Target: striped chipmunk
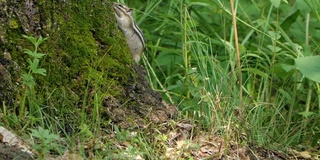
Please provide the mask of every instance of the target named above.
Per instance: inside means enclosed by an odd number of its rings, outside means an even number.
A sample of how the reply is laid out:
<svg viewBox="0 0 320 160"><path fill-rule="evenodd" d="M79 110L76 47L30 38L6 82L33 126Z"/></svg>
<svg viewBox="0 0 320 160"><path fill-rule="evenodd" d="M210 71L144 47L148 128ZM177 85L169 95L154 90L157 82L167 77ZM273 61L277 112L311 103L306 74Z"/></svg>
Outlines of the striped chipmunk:
<svg viewBox="0 0 320 160"><path fill-rule="evenodd" d="M139 63L140 60L145 46L145 42L144 39L143 34L139 27L137 26L132 14L134 9L130 8L129 8L125 5L124 4L115 2L112 7L115 13L115 15L119 29L122 30L123 33L125 37L130 50L132 56L136 63Z"/></svg>

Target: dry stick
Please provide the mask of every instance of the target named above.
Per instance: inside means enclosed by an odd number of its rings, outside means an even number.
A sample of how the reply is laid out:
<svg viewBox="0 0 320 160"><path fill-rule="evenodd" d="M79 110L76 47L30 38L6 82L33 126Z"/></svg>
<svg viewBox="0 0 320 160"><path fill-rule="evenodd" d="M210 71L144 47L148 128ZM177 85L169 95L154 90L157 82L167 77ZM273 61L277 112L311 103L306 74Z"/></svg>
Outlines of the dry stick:
<svg viewBox="0 0 320 160"><path fill-rule="evenodd" d="M234 30L234 37L236 49L237 59L238 75L239 86L240 98L240 107L242 108L242 80L241 63L240 58L240 54L238 42L237 26L236 23L236 17L234 9L234 5L233 0L230 0L231 9L232 13L232 18Z"/></svg>

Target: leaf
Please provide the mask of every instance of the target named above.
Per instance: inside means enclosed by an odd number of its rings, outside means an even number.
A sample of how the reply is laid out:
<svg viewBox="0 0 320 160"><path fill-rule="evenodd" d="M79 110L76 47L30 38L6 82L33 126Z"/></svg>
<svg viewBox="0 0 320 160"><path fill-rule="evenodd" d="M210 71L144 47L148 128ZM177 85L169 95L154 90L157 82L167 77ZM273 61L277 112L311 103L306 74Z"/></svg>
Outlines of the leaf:
<svg viewBox="0 0 320 160"><path fill-rule="evenodd" d="M37 43L36 37L35 39L33 36L22 35L22 37L28 40L34 44L35 46Z"/></svg>
<svg viewBox="0 0 320 160"><path fill-rule="evenodd" d="M271 45L267 45L267 48L271 50L270 51L277 53L281 51L282 49L282 48L275 46Z"/></svg>
<svg viewBox="0 0 320 160"><path fill-rule="evenodd" d="M46 69L40 68L39 68L34 71L32 72L38 74L45 76L46 76Z"/></svg>
<svg viewBox="0 0 320 160"><path fill-rule="evenodd" d="M284 31L288 31L291 25L295 22L296 22L297 19L300 14L300 10L297 10L296 12L292 14L284 20L280 26L281 26L281 27Z"/></svg>
<svg viewBox="0 0 320 160"><path fill-rule="evenodd" d="M180 85L171 85L167 87L168 92L169 91L174 89L179 88L182 86Z"/></svg>
<svg viewBox="0 0 320 160"><path fill-rule="evenodd" d="M46 38L42 38L44 37L40 36L36 43L36 46L38 46L43 42L48 39L48 37Z"/></svg>
<svg viewBox="0 0 320 160"><path fill-rule="evenodd" d="M41 58L45 55L47 54L37 53L34 55L34 58Z"/></svg>
<svg viewBox="0 0 320 160"><path fill-rule="evenodd" d="M278 8L280 6L281 0L270 0L270 1L274 7Z"/></svg>
<svg viewBox="0 0 320 160"><path fill-rule="evenodd" d="M32 63L31 59L27 59L28 64L29 62L29 68L31 66L33 62Z"/></svg>
<svg viewBox="0 0 320 160"><path fill-rule="evenodd" d="M282 93L280 94L288 100L292 100L292 96L286 91L282 88L280 88L279 91L279 93Z"/></svg>
<svg viewBox="0 0 320 160"><path fill-rule="evenodd" d="M25 49L24 53L26 53L31 56L34 57L35 55L36 54L32 51L28 49Z"/></svg>
<svg viewBox="0 0 320 160"><path fill-rule="evenodd" d="M40 59L35 59L30 63L29 61L30 66L29 66L32 72L35 73L36 69L38 68L39 60Z"/></svg>
<svg viewBox="0 0 320 160"><path fill-rule="evenodd" d="M269 34L271 39L273 40L277 40L281 38L281 33L279 32L272 31L268 31L268 35Z"/></svg>
<svg viewBox="0 0 320 160"><path fill-rule="evenodd" d="M298 58L295 59L295 63L297 67L298 70L305 76L310 79L319 83L320 83L320 56L310 56L306 57L302 57Z"/></svg>
<svg viewBox="0 0 320 160"><path fill-rule="evenodd" d="M59 138L59 136L55 134L50 134L48 129L44 129L41 127L39 127L38 130L33 129L29 129L33 132L30 134L34 137L38 138L44 142L46 143L50 143L54 140L60 139Z"/></svg>
<svg viewBox="0 0 320 160"><path fill-rule="evenodd" d="M254 68L246 68L242 69L242 71L246 71L250 73L258 75L264 78L267 78L268 76L268 74L261 70Z"/></svg>
<svg viewBox="0 0 320 160"><path fill-rule="evenodd" d="M43 57L43 56L47 54L40 53L36 53L28 49L25 49L24 53L26 53L34 58L38 58L38 59Z"/></svg>
<svg viewBox="0 0 320 160"><path fill-rule="evenodd" d="M36 38L32 36L22 35L22 37L30 41L33 45L37 47L43 42L48 39L48 37L44 38L41 36L37 39Z"/></svg>
<svg viewBox="0 0 320 160"><path fill-rule="evenodd" d="M304 112L300 112L297 114L304 116L302 117L306 118L310 116L316 114L314 112L302 111Z"/></svg>
<svg viewBox="0 0 320 160"><path fill-rule="evenodd" d="M274 73L277 77L282 78L282 80L284 80L289 76L293 74L295 69L296 69L296 66L283 63L278 63L274 65L273 69Z"/></svg>
<svg viewBox="0 0 320 160"><path fill-rule="evenodd" d="M311 153L307 151L304 151L300 152L293 149L290 149L289 147L288 152L298 158L308 159L312 158Z"/></svg>
<svg viewBox="0 0 320 160"><path fill-rule="evenodd" d="M299 0L295 2L295 6L304 14L310 13L312 9L310 4L307 4L311 1Z"/></svg>
<svg viewBox="0 0 320 160"><path fill-rule="evenodd" d="M291 70L295 69L295 66L286 64L280 64L283 69L287 72L291 71Z"/></svg>
<svg viewBox="0 0 320 160"><path fill-rule="evenodd" d="M38 68L39 63L39 59L33 59L35 60L31 62L31 61L30 59L26 60L28 61L30 69L31 69L32 73L34 73L38 74L43 75L45 76L46 74L46 70L42 68Z"/></svg>
<svg viewBox="0 0 320 160"><path fill-rule="evenodd" d="M33 87L35 84L34 78L30 75L26 74L22 74L21 79L22 77L22 83L27 85L30 87L28 88L33 88Z"/></svg>

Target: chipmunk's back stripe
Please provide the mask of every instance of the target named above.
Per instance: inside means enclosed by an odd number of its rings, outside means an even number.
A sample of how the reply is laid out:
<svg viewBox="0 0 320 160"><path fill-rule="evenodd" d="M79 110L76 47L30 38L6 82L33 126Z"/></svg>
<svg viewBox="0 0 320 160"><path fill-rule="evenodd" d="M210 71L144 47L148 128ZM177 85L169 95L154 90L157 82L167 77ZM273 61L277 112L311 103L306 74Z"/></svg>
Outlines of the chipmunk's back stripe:
<svg viewBox="0 0 320 160"><path fill-rule="evenodd" d="M136 25L135 21L133 21L134 23L133 22L133 27L136 33L138 34L139 38L141 41L143 45L143 47L145 47L145 43L143 33L140 28Z"/></svg>

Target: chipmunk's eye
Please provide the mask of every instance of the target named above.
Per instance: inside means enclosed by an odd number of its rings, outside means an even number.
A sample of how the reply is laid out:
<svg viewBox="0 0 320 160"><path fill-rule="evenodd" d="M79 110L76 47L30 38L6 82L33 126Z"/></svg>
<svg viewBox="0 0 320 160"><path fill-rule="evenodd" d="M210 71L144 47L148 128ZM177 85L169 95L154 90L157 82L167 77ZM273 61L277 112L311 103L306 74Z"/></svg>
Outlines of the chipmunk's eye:
<svg viewBox="0 0 320 160"><path fill-rule="evenodd" d="M121 4L119 4L118 7L124 9L125 9L125 6Z"/></svg>

